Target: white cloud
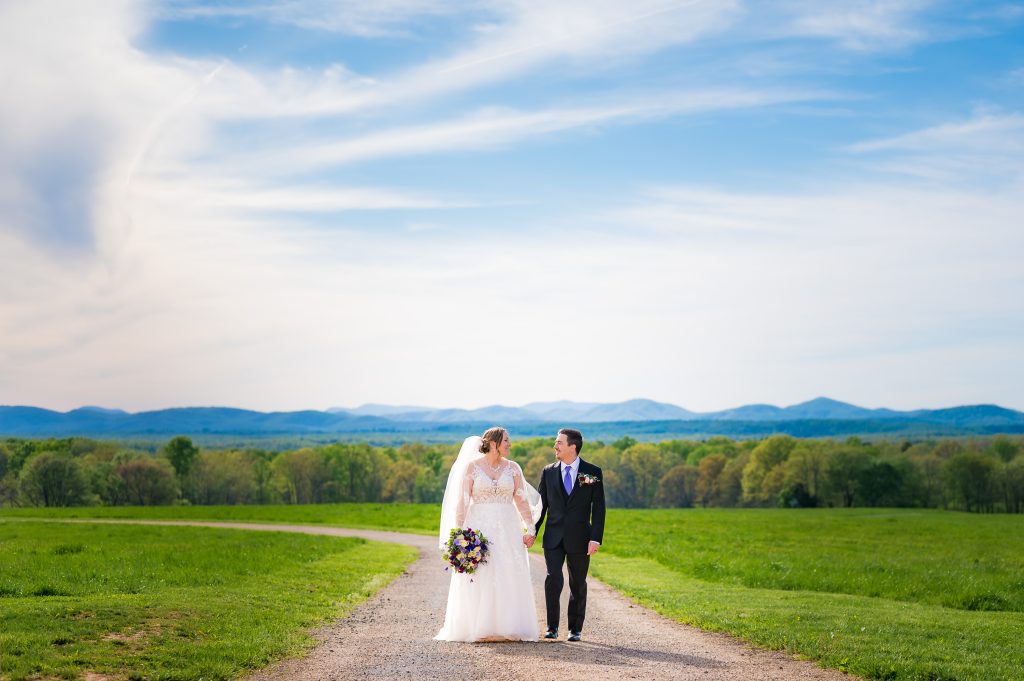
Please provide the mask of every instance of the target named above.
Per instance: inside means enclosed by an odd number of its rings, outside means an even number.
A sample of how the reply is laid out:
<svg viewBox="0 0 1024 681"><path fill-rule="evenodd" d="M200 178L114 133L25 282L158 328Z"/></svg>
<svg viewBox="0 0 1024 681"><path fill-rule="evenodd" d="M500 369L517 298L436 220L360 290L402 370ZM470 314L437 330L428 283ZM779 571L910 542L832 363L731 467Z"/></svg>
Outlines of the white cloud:
<svg viewBox="0 0 1024 681"><path fill-rule="evenodd" d="M0 229L13 230L49 241L91 242L95 196L111 170L140 143L148 123L155 118L179 89L189 86L190 73L139 57L129 42L145 25L145 18L132 3L109 2L100 7L87 7L79 3L28 2L0 5L0 59L5 65L5 85L0 94L0 154L4 159L0 174L4 205L0 210Z"/></svg>
<svg viewBox="0 0 1024 681"><path fill-rule="evenodd" d="M954 149L965 149L982 151L1003 150L1012 153L1024 151L1024 116L1017 114L1005 115L982 113L965 122L947 123L889 138L867 141L852 145L847 149L857 153L892 150L933 152Z"/></svg>
<svg viewBox="0 0 1024 681"><path fill-rule="evenodd" d="M1007 85L1018 87L1024 86L1024 67L1020 67L1012 70L1004 76L1003 80Z"/></svg>
<svg viewBox="0 0 1024 681"><path fill-rule="evenodd" d="M943 182L961 182L1012 185L1024 181L1024 116L1018 113L998 113L979 111L970 120L945 123L892 137L861 142L847 147L848 152L880 159L874 166L882 170Z"/></svg>
<svg viewBox="0 0 1024 681"><path fill-rule="evenodd" d="M449 0L442 2L435 0L380 0L370 3L353 0L307 0L303 2L284 1L219 3L214 5L198 0L170 0L159 9L161 17L174 20L188 20L218 18L246 18L296 26L302 28L371 37L401 35L405 33L411 20L425 16L450 14L468 9L472 4Z"/></svg>
<svg viewBox="0 0 1024 681"><path fill-rule="evenodd" d="M848 50L867 51L899 49L934 37L921 22L921 15L935 3L928 0L836 0L825 3L800 0L783 4L783 16L790 14L785 30L790 35L833 40Z"/></svg>
<svg viewBox="0 0 1024 681"><path fill-rule="evenodd" d="M253 155L242 153L229 162L249 166L257 163L284 173L326 166L344 165L366 160L460 150L496 149L521 141L567 130L634 123L647 120L718 111L771 106L786 103L821 100L834 96L828 93L805 91L707 90L709 91L641 93L584 107L560 108L524 112L507 109L486 109L459 119L411 127L397 127L334 142L317 142L279 147L270 144Z"/></svg>
<svg viewBox="0 0 1024 681"><path fill-rule="evenodd" d="M625 58L654 53L672 46L687 44L730 25L737 15L740 5L739 1L679 0L641 0L627 4L614 0L570 0L554 3L535 0L494 3L497 21L479 34L476 42L444 58L421 65L393 80L395 90L408 96L457 90L503 80L550 63L579 63L589 72Z"/></svg>

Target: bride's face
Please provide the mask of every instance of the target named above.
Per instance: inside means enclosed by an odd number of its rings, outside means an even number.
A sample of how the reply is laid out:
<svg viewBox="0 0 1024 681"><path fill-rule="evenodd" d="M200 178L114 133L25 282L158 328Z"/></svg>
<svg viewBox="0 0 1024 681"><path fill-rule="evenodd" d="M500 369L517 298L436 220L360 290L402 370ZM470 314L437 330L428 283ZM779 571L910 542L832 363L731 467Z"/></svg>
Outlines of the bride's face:
<svg viewBox="0 0 1024 681"><path fill-rule="evenodd" d="M509 435L505 433L501 442L498 446L498 451L501 456L506 457L509 455L511 441Z"/></svg>

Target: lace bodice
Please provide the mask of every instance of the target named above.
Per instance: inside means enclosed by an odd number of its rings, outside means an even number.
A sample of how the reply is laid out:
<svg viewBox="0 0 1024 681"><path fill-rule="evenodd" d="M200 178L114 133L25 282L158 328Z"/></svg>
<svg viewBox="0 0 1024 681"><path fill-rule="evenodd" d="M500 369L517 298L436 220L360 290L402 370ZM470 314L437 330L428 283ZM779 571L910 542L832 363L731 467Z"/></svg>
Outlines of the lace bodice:
<svg viewBox="0 0 1024 681"><path fill-rule="evenodd" d="M522 471L517 463L504 459L497 469L491 471L485 470L485 465L474 461L468 466L465 477L463 499L456 513L457 526L462 526L469 504L511 503L516 506L528 534L535 534L531 513L525 492Z"/></svg>
<svg viewBox="0 0 1024 681"><path fill-rule="evenodd" d="M501 468L496 477L493 478L479 466L475 464L471 466L467 476L471 481L470 496L472 503L511 503L515 490L515 480L510 463Z"/></svg>

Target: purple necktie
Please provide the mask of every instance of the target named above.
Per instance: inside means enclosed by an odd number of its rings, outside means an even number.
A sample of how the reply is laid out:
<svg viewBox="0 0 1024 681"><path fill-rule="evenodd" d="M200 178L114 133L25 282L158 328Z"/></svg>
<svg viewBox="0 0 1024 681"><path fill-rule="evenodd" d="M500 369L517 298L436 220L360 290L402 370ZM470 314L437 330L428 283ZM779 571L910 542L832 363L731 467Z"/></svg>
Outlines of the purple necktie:
<svg viewBox="0 0 1024 681"><path fill-rule="evenodd" d="M564 485L567 494L571 494L572 489L571 470L570 466L565 468Z"/></svg>

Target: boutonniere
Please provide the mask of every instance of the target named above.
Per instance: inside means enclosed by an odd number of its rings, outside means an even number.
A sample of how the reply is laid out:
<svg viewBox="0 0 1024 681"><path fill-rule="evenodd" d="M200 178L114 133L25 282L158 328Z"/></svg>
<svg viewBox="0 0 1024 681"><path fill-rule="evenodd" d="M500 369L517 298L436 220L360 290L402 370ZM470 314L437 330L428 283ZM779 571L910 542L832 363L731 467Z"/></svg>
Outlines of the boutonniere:
<svg viewBox="0 0 1024 681"><path fill-rule="evenodd" d="M583 473L579 474L577 479L580 485L591 485L600 482L600 478L596 476L588 474Z"/></svg>

